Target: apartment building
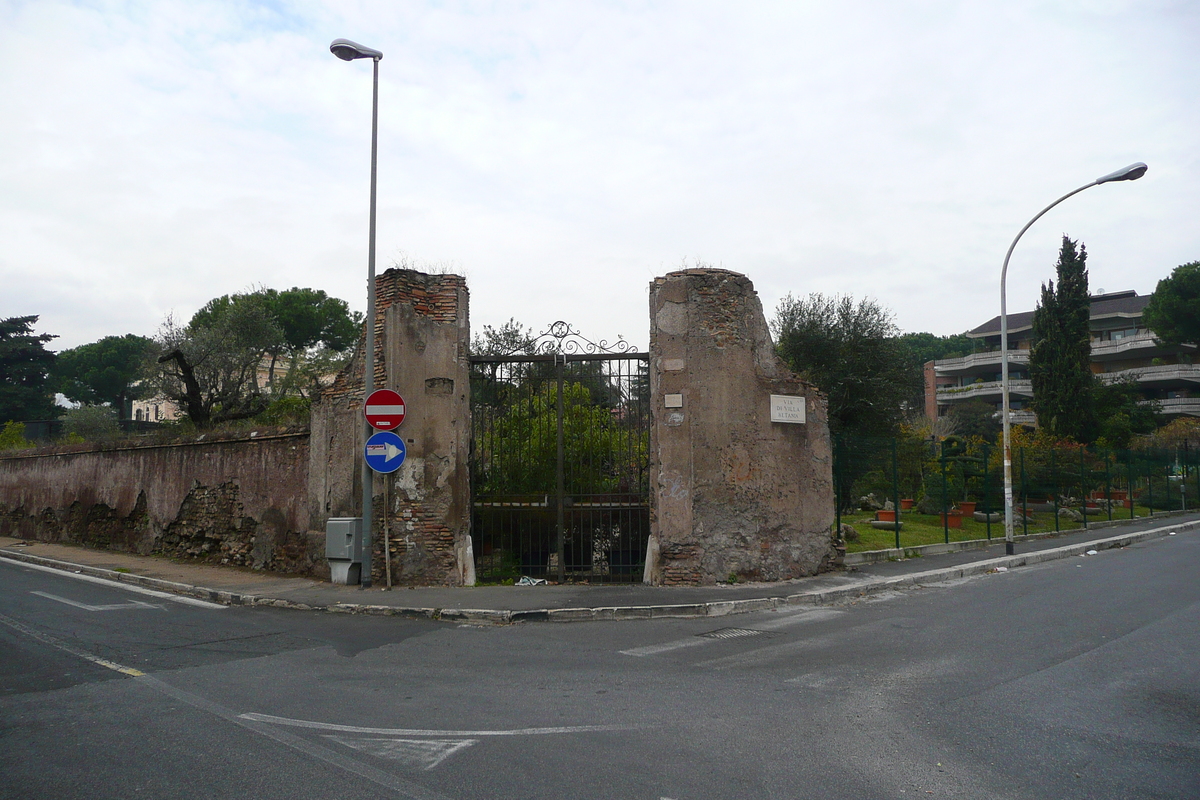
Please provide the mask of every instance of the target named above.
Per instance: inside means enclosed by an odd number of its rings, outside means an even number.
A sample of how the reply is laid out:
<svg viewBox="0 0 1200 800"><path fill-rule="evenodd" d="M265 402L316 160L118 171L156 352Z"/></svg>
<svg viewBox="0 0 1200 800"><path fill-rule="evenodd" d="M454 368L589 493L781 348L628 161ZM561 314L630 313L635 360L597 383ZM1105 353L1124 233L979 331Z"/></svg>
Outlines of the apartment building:
<svg viewBox="0 0 1200 800"><path fill-rule="evenodd" d="M1091 370L1104 381L1135 380L1146 401L1155 400L1166 417L1200 416L1200 362L1196 345L1164 346L1142 324L1142 313L1150 298L1131 291L1092 295L1090 308ZM977 399L993 404L999 412L1002 403L1001 384L1000 318L996 317L965 334L974 341L975 353L962 357L925 363L925 414L934 419L947 413L954 404ZM1037 425L1030 404L1033 394L1028 368L1032 334L1033 311L1008 315L1010 403L1013 424Z"/></svg>

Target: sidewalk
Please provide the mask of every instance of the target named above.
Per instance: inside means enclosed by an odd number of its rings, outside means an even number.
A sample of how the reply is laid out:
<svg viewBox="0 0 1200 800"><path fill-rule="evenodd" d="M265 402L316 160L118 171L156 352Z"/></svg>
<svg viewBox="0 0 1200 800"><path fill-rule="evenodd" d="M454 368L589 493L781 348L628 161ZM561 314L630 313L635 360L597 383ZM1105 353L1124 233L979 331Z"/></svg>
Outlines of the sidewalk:
<svg viewBox="0 0 1200 800"><path fill-rule="evenodd" d="M307 578L282 576L240 568L203 565L62 544L51 544L0 537L0 557L233 605L258 605L348 613L362 613L461 621L504 623L539 621L576 621L676 617L716 617L793 605L823 605L920 584L942 581L1080 555L1091 549L1101 550L1200 528L1200 512L1162 516L1043 538L1018 539L1015 556L1005 556L1003 538L987 547L920 557L858 564L844 571L779 583L754 583L697 587L656 587L640 585L488 586L460 588L422 587L385 589L335 585Z"/></svg>

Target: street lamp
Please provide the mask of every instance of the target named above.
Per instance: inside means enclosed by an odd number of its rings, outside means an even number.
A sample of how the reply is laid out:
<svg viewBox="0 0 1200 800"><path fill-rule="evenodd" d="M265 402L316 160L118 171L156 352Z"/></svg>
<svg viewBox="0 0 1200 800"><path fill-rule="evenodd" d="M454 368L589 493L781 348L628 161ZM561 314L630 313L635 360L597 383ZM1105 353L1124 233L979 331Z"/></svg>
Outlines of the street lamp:
<svg viewBox="0 0 1200 800"><path fill-rule="evenodd" d="M365 412L367 399L374 389L375 333L376 300L375 293L375 263L378 103L378 65L383 56L382 52L340 37L331 43L330 51L345 62L368 57L373 61L373 92L369 229L367 305L367 337L364 362L364 383L363 406ZM363 539L363 561L360 584L363 589L371 588L373 552L372 529L373 471L356 445L355 453L361 464ZM364 415L364 442L371 437L371 427Z"/></svg>
<svg viewBox="0 0 1200 800"><path fill-rule="evenodd" d="M1040 218L1051 209L1070 197L1091 187L1109 182L1135 180L1143 176L1148 168L1145 163L1137 162L1122 169L1112 172L1061 197L1042 210L1021 229L1007 251L1003 264L1000 287L1001 312L1002 418L1005 522L1005 542L1007 555L1014 555L1012 470L1011 463L1009 380L1008 347L1006 303L1006 277L1010 257L1021 236Z"/></svg>

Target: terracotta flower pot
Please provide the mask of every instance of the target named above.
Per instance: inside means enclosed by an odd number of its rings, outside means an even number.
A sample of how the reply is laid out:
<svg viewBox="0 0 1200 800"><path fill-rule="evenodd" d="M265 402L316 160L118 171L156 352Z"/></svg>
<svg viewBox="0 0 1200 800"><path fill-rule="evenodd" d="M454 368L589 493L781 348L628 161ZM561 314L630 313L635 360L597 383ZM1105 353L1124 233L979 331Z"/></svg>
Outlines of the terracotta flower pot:
<svg viewBox="0 0 1200 800"><path fill-rule="evenodd" d="M912 510L914 503L914 499L900 499L900 505L902 510Z"/></svg>
<svg viewBox="0 0 1200 800"><path fill-rule="evenodd" d="M896 518L895 510L881 510L876 512L876 520L881 521L894 522Z"/></svg>
<svg viewBox="0 0 1200 800"><path fill-rule="evenodd" d="M977 506L977 501L963 501L958 504L959 511L965 516L970 516L974 514Z"/></svg>
<svg viewBox="0 0 1200 800"><path fill-rule="evenodd" d="M949 528L953 528L957 529L962 527L962 514L953 510L942 515L944 525Z"/></svg>

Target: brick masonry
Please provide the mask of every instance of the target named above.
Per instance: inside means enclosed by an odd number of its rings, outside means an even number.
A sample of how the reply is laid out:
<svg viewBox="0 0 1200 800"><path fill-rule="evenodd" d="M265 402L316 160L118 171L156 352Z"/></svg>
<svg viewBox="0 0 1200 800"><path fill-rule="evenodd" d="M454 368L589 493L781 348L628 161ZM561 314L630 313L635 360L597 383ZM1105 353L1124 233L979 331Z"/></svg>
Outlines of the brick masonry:
<svg viewBox="0 0 1200 800"><path fill-rule="evenodd" d="M391 269L376 277L376 350L374 362L375 387L394 389L405 399L406 419L397 432L405 441L408 458L396 474L374 477L373 504L374 583L382 583L386 576L384 533L386 523L393 581L399 585L461 585L475 582L470 541L468 449L469 445L469 296L464 278L456 275L429 275L409 270ZM322 397L313 412L312 517L358 516L361 493L360 463L365 426L361 412L364 336L355 356Z"/></svg>

